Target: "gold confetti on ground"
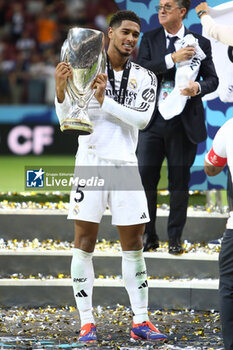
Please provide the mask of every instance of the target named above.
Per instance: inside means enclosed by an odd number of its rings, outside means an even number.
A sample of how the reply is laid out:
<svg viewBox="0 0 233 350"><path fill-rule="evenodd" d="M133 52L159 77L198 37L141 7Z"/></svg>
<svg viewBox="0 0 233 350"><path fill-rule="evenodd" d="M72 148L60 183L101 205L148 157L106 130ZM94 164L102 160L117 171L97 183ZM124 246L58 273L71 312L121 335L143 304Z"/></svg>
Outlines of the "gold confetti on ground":
<svg viewBox="0 0 233 350"><path fill-rule="evenodd" d="M178 311L162 310L150 310L150 319L160 330L168 336L168 342L164 344L133 341L130 338L130 331L132 323L132 313L130 309L122 305L118 305L114 308L97 306L94 310L94 314L97 325L98 343L93 347L88 347L88 349L151 349L175 350L182 349L197 350L201 349L212 350L223 349L221 335L219 327L220 323L219 318L219 314L215 312L196 312L192 310L182 310ZM74 348L78 349L82 348L78 342L77 338L80 327L80 320L77 310L72 306L68 306L61 308L57 308L50 306L36 309L32 308L25 309L21 308L0 309L0 347L6 346L17 349L29 349L62 348ZM195 319L200 319L199 323L192 322Z"/></svg>

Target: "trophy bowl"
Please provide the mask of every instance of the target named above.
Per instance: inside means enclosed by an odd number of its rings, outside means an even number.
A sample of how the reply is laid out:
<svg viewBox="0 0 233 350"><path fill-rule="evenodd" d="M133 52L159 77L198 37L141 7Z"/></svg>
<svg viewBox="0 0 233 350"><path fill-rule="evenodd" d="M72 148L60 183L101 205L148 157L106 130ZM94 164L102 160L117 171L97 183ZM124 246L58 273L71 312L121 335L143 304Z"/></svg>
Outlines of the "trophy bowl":
<svg viewBox="0 0 233 350"><path fill-rule="evenodd" d="M94 95L94 91L91 87L92 82L98 74L105 72L106 56L104 49L104 33L100 31L87 28L74 27L69 30L68 35L61 49L61 61L65 62L70 64L72 71L72 77L67 80L67 94L69 95L72 105L69 114L62 119L60 123L60 130L66 133L75 133L79 135L88 135L93 132L93 125L90 120L88 114L88 106L89 102Z"/></svg>

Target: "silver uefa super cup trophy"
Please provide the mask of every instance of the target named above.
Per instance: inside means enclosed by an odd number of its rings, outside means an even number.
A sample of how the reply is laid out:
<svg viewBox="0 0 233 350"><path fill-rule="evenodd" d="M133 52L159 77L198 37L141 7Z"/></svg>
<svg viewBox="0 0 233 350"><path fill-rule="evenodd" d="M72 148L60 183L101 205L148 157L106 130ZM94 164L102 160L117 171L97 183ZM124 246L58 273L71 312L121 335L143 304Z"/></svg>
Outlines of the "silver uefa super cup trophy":
<svg viewBox="0 0 233 350"><path fill-rule="evenodd" d="M92 82L97 75L105 71L106 60L106 56L104 48L104 35L101 31L85 28L75 27L69 30L67 38L64 43L61 50L61 61L70 63L72 70L72 77L67 80L67 91L72 103L72 107L70 112L60 123L60 129L64 132L74 132L80 135L87 135L93 132L93 126L89 119L87 111L89 102L94 95L94 91L91 87Z"/></svg>

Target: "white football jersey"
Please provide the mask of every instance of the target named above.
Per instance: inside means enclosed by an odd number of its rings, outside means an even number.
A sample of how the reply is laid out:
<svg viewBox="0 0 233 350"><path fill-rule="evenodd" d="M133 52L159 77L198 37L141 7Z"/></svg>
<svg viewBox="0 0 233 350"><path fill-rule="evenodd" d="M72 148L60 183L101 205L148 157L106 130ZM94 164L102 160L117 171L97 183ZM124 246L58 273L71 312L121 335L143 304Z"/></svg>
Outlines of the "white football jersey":
<svg viewBox="0 0 233 350"><path fill-rule="evenodd" d="M124 105L120 104L114 100L112 87L108 79L105 93L104 103L100 106L99 102L93 97L89 103L88 108L88 114L94 130L92 134L83 136L79 136L79 145L78 152L82 152L88 150L95 153L98 157L111 160L130 162L136 162L137 160L135 153L137 145L138 135L138 129L142 129L147 125L150 120L155 107L156 98L157 80L156 76L150 71L132 62L128 80ZM66 117L71 107L71 102L67 93L64 102L59 104L56 98L55 103L57 117L61 120ZM118 97L123 71L114 71L115 85L115 92Z"/></svg>

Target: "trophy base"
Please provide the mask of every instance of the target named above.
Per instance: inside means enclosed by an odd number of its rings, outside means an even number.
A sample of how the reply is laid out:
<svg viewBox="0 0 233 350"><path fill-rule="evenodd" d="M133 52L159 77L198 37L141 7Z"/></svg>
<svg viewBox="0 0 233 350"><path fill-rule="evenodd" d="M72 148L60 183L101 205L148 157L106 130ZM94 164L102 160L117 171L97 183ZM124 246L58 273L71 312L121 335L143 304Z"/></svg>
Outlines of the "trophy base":
<svg viewBox="0 0 233 350"><path fill-rule="evenodd" d="M92 133L93 131L93 124L87 121L83 122L82 120L76 119L66 119L62 121L60 127L61 131L67 134L86 135L88 135Z"/></svg>

